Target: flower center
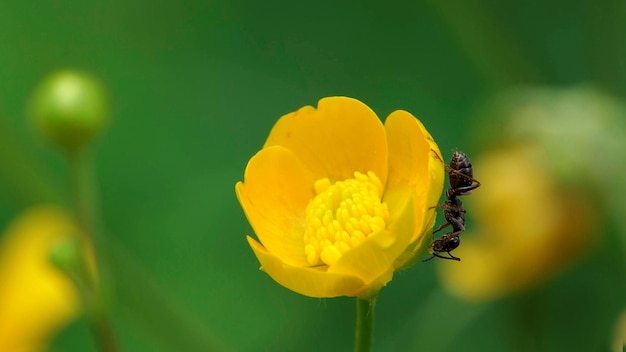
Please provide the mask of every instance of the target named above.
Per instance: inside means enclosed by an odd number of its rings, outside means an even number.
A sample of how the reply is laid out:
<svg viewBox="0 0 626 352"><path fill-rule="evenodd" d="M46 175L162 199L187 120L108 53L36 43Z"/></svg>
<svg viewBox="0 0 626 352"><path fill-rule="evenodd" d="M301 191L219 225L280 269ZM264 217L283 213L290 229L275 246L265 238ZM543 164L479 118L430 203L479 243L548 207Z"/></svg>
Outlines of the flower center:
<svg viewBox="0 0 626 352"><path fill-rule="evenodd" d="M307 204L304 237L304 248L308 262L312 265L318 265L323 264L332 265L344 254L362 242L373 232L384 229L389 217L389 211L386 203L381 202L383 187L377 176L372 171L365 174L354 172L354 178L336 182L332 185L328 178L321 179L315 182L314 187L317 195Z"/></svg>

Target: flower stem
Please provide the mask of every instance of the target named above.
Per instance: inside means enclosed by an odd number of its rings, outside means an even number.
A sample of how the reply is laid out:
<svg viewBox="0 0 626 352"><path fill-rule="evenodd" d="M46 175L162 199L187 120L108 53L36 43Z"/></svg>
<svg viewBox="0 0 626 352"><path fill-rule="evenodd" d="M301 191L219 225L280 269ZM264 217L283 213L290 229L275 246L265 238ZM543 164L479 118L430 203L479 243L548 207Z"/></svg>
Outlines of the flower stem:
<svg viewBox="0 0 626 352"><path fill-rule="evenodd" d="M101 351L106 352L112 352L119 351L117 346L116 341L112 327L109 322L106 316L102 315L94 320L91 324L92 331L97 341L99 347Z"/></svg>
<svg viewBox="0 0 626 352"><path fill-rule="evenodd" d="M96 280L88 280L89 273L85 273L88 284L81 287L83 297L87 297L85 301L89 322L100 351L105 352L115 352L119 351L112 328L109 322L103 299L103 287L106 287L106 267L103 257L103 240L101 236L95 176L93 171L92 160L86 152L80 150L68 154L69 158L75 215L80 226L93 245L96 267L98 271Z"/></svg>
<svg viewBox="0 0 626 352"><path fill-rule="evenodd" d="M356 312L355 340L354 351L357 352L369 352L372 348L373 336L374 314L375 305L376 301L376 297L369 299L362 299L357 297Z"/></svg>

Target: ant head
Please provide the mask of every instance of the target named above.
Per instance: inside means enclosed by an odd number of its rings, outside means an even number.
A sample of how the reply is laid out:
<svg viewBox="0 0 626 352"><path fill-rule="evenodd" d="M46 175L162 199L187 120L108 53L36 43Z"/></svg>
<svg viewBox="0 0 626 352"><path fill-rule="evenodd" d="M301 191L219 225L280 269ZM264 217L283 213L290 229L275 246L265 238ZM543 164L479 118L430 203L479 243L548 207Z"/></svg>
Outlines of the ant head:
<svg viewBox="0 0 626 352"><path fill-rule="evenodd" d="M457 248L460 244L460 239L458 235L449 236L445 234L444 236L436 240L432 244L432 248L433 252L449 252Z"/></svg>
<svg viewBox="0 0 626 352"><path fill-rule="evenodd" d="M453 250L457 248L460 244L460 237L457 235L453 236L448 236L445 242L445 251L448 252Z"/></svg>

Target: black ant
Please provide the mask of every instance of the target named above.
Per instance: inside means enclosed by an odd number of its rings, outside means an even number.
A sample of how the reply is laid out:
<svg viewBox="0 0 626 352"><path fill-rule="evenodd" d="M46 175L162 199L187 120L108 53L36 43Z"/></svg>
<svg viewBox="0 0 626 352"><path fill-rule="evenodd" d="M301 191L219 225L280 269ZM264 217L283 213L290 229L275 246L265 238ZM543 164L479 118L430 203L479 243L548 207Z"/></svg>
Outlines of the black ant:
<svg viewBox="0 0 626 352"><path fill-rule="evenodd" d="M434 231L433 234L448 226L452 226L452 231L433 241L430 246L432 251L432 255L423 261L428 261L436 257L452 260L460 261L460 258L453 256L450 252L455 249L460 245L460 240L459 236L465 229L465 211L461 201L457 196L470 195L471 191L481 186L480 182L473 178L473 167L467 155L459 151L455 151L448 167L448 177L451 188L447 189L445 194L447 199L443 204L433 207L436 208L443 208L446 222ZM439 253L447 253L449 257L444 256Z"/></svg>

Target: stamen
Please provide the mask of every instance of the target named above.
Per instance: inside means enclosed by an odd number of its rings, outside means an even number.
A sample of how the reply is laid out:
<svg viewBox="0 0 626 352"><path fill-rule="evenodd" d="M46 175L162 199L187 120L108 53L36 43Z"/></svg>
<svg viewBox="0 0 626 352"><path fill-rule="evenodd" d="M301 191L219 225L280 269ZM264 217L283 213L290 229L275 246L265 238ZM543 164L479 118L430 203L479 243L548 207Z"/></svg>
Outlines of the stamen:
<svg viewBox="0 0 626 352"><path fill-rule="evenodd" d="M387 204L381 201L383 186L377 176L372 172L365 174L355 171L354 178L336 182L332 185L328 178L321 179L315 182L314 187L317 195L308 205L306 211L306 220L304 236L304 250L308 261L311 265L334 264L341 256L360 244L372 233L385 229L389 216Z"/></svg>

